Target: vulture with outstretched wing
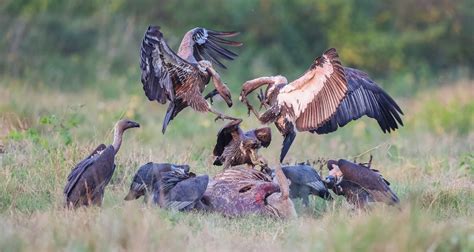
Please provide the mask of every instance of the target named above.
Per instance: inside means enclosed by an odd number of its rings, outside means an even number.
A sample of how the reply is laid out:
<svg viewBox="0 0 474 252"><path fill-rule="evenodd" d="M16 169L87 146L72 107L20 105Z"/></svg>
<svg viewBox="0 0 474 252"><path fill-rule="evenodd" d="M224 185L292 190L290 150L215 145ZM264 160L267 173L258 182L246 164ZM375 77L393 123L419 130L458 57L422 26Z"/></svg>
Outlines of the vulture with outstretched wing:
<svg viewBox="0 0 474 252"><path fill-rule="evenodd" d="M333 160L329 160L327 164L329 171L329 175L326 179L326 183L336 194L344 196L348 202L358 208L364 208L373 202L381 202L390 205L395 205L399 203L399 199L395 193L390 188L390 183L382 177L378 170L373 169L361 164L356 164L346 160L342 159L337 161Z"/></svg>
<svg viewBox="0 0 474 252"><path fill-rule="evenodd" d="M232 102L230 90L221 80L220 76L213 67L213 64L226 68L219 60L223 59L232 60L238 55L223 46L238 46L242 44L225 38L236 36L238 32L220 32L202 28L195 28L187 32L183 38L177 54L167 44L158 26L150 26L147 30L142 41L140 67L142 72L141 76L144 92L150 101L155 100L162 104L170 102L163 123L162 132L164 133L169 122L175 118L178 113L188 106L199 112L210 112L216 114L219 119L235 119L215 111L206 100L202 93L209 82L211 78L216 88L208 98L212 98L213 95L218 94L224 99L228 106L232 106Z"/></svg>
<svg viewBox="0 0 474 252"><path fill-rule="evenodd" d="M116 155L120 148L124 131L130 128L135 128L140 126L138 123L127 120L121 120L115 125L114 138L113 144L107 147L103 144L99 145L94 151L83 160L76 165L76 166L67 177L67 182L64 189L65 203L66 206L76 208L82 206L96 205L101 206L104 194L105 187L107 186L114 172L115 168L114 160Z"/></svg>
<svg viewBox="0 0 474 252"><path fill-rule="evenodd" d="M259 128L245 132L240 128L241 119L230 122L219 131L213 153L216 158L213 164L218 166L223 165L225 169L234 166L245 164L253 167L256 165L260 165L264 169L267 165L266 161L258 155L258 150L262 147L268 147L271 141L271 129L268 127Z"/></svg>
<svg viewBox="0 0 474 252"><path fill-rule="evenodd" d="M274 122L277 128L284 137L280 160L282 162L296 136L296 132L307 131L312 133L323 134L332 132L352 121L366 115L376 120L384 133L392 131L403 125L401 118L403 112L394 100L362 71L342 66L335 48L331 48L321 56L317 58L303 76L290 83L282 76L263 77L245 82L239 97L263 124ZM261 104L269 109L261 115L251 106L247 99L249 94L263 85L267 85L266 91L259 96Z"/></svg>

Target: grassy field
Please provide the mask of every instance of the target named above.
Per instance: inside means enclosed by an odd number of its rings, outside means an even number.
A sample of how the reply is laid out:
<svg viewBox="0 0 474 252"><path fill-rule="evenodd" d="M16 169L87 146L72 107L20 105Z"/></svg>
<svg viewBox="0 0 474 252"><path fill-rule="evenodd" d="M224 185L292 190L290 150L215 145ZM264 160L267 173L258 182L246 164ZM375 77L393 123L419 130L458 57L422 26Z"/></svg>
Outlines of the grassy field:
<svg viewBox="0 0 474 252"><path fill-rule="evenodd" d="M401 200L401 210L380 206L369 212L351 212L341 198L329 204L313 197L310 209L304 209L297 200L298 220L282 221L254 216L238 219L230 219L214 214L170 212L144 205L142 201L128 202L123 201L133 174L140 165L149 161L187 163L198 173L216 174L221 168L212 166L212 150L217 131L225 122L214 123L212 115L197 115L188 109L169 125L166 136L161 134L161 123L166 107L148 102L139 89L135 94L119 93L115 98L104 98L93 89L74 93L62 93L52 90L34 90L14 80L2 80L0 85L0 251L144 251L225 251L229 250L256 251L474 251L474 81L464 81L421 92L410 97L397 99L405 113L405 127L390 135L381 133L375 121L366 119L354 122L332 135L317 136L308 133L299 135L287 157L288 162L335 158L353 158L364 152L358 161L366 161L371 153L374 157L373 166L380 170L390 182ZM116 161L117 169L107 189L103 209L94 208L71 211L62 208L62 192L66 177L72 167L100 143L111 144L113 124L122 116L139 121L143 127L126 132L123 146ZM230 111L220 102L216 102L220 110L245 118L243 126L247 128L258 126L257 122L246 115L245 109L234 97L236 106ZM272 125L275 138L271 146L261 152L271 163L276 164L282 139Z"/></svg>

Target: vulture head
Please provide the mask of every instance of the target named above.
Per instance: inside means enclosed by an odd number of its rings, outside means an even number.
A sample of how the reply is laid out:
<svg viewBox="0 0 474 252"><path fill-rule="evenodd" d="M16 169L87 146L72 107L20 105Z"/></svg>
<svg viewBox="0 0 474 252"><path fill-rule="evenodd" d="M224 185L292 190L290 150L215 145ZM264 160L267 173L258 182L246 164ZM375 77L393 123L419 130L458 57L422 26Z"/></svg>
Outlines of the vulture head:
<svg viewBox="0 0 474 252"><path fill-rule="evenodd" d="M268 127L264 127L254 130L254 133L256 137L261 143L262 146L266 148L267 147L270 145L272 137L271 134L271 129Z"/></svg>
<svg viewBox="0 0 474 252"><path fill-rule="evenodd" d="M330 188L331 189L340 182L342 181L343 175L343 174L339 167L336 160L329 160L327 163L327 167L329 171L329 174L325 181L329 189Z"/></svg>
<svg viewBox="0 0 474 252"><path fill-rule="evenodd" d="M128 129L133 128L139 128L140 126L140 124L136 122L126 119L122 119L116 123L115 127L119 132L123 132Z"/></svg>

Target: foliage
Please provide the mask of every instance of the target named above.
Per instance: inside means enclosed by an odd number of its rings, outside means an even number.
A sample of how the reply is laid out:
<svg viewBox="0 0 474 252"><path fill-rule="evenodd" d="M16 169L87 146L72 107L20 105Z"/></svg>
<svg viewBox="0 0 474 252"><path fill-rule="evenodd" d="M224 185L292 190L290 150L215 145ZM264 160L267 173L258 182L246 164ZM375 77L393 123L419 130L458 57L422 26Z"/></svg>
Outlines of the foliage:
<svg viewBox="0 0 474 252"><path fill-rule="evenodd" d="M94 83L100 88L115 86L116 79L123 79L126 84L118 87L137 92L141 91L135 83L139 83L138 50L143 32L149 24L160 24L169 42L175 49L185 31L196 26L207 27L220 30L237 30L243 32L239 38L245 45L239 50L240 56L223 75L235 91L245 80L262 75L285 74L291 79L301 74L315 57L330 47L336 47L340 53L344 64L365 70L382 82L390 85L390 89L405 94L440 81L454 73L455 78L469 73L474 63L474 32L472 28L474 4L467 0L446 1L442 0L399 1L335 0L312 1L306 0L288 1L284 0L236 1L224 0L189 1L145 0L132 1L116 0L112 1L6 0L0 4L0 30L4 31L0 43L0 73L17 78L25 79L33 86L49 86L75 90Z"/></svg>

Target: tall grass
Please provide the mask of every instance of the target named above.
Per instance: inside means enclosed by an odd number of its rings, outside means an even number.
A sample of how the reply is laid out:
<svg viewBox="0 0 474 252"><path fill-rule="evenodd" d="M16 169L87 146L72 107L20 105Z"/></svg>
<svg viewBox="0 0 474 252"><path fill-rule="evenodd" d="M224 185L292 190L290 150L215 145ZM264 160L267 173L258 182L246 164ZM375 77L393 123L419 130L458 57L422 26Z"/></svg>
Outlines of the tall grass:
<svg viewBox="0 0 474 252"><path fill-rule="evenodd" d="M380 169L402 201L400 209L378 206L370 212L351 211L342 198L330 203L314 198L309 209L304 209L298 200L296 204L300 218L287 222L254 216L231 220L215 214L193 213L178 213L146 206L141 201L127 202L122 201L132 177L138 166L149 161L187 163L198 173L216 174L221 167L213 167L211 154L217 131L224 123L214 123L212 115L197 114L188 109L171 123L165 136L161 134L161 122L165 111L164 107L147 101L145 97L119 93L118 99L107 99L91 90L65 94L52 90L40 92L21 85L0 83L0 143L4 153L0 153L0 251L36 250L41 251L68 250L76 251L169 250L221 251L232 250L271 251L295 250L300 251L472 251L474 247L474 143L474 84L471 80L414 95L412 99L399 101L405 112L404 119L406 126L391 135L383 135L374 121L366 119L354 122L331 135L318 136L305 133L299 134L288 156L288 162L334 158L353 158L363 152L370 151L357 159L364 162L370 154L374 155L373 167ZM118 166L111 182L107 188L103 207L69 211L62 208L62 190L69 170L98 144L111 142L111 128L121 115L141 122L142 128L127 132L116 162ZM215 105L221 110L244 118L243 127L248 128L259 126L256 121L246 116L245 107L238 104L230 112L218 100ZM272 125L274 136L272 145L261 152L271 163L276 164L282 139Z"/></svg>

